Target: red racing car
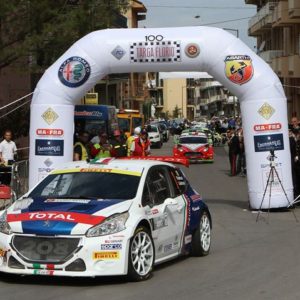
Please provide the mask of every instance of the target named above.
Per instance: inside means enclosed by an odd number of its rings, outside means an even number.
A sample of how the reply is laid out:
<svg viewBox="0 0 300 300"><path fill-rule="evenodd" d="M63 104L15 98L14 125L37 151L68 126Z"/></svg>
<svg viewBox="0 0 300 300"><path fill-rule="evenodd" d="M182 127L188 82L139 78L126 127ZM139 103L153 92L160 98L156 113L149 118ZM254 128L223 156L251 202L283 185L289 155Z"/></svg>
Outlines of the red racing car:
<svg viewBox="0 0 300 300"><path fill-rule="evenodd" d="M174 157L179 158L187 158L191 162L205 161L206 162L214 162L214 152L213 145L209 144L207 136L203 133L197 132L193 132L191 133L185 133L180 136L178 142L174 147L173 152Z"/></svg>

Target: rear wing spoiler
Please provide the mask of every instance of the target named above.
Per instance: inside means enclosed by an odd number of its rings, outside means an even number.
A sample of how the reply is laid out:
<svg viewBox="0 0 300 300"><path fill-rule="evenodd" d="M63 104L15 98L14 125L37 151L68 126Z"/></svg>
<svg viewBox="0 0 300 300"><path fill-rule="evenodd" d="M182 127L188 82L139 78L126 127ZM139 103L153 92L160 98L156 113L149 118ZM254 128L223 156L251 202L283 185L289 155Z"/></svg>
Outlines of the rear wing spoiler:
<svg viewBox="0 0 300 300"><path fill-rule="evenodd" d="M136 156L138 157L131 157L117 158L119 159L138 160L150 160L157 161L166 162L174 164L180 164L186 166L184 167L189 167L189 160L185 158L178 158L171 156L154 156L140 157Z"/></svg>

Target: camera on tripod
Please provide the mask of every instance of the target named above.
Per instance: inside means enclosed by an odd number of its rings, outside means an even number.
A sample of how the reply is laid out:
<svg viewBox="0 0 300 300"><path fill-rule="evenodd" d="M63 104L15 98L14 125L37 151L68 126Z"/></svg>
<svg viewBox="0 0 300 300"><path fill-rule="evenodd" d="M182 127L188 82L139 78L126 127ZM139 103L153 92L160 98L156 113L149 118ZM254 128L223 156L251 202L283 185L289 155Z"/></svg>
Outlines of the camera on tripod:
<svg viewBox="0 0 300 300"><path fill-rule="evenodd" d="M277 158L275 155L275 151L276 150L272 149L271 148L269 156L267 158L270 162L270 167L275 167L275 158Z"/></svg>

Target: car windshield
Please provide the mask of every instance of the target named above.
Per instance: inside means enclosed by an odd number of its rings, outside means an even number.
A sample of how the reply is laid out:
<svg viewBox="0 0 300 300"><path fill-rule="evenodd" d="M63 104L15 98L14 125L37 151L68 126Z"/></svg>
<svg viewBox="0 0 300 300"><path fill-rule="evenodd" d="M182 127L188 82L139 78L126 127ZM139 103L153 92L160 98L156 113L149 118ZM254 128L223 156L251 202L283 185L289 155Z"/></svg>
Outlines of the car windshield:
<svg viewBox="0 0 300 300"><path fill-rule="evenodd" d="M181 137L179 141L180 144L206 144L207 142L207 138L205 137Z"/></svg>
<svg viewBox="0 0 300 300"><path fill-rule="evenodd" d="M128 119L122 118L118 118L118 121L119 129L124 131L125 132L130 132L130 120Z"/></svg>
<svg viewBox="0 0 300 300"><path fill-rule="evenodd" d="M61 198L65 197L70 198L86 198L109 199L120 199L124 200L133 199L136 195L140 179L139 176L100 172L75 172L73 173L55 174L47 176L28 196L33 198L36 197L57 197Z"/></svg>
<svg viewBox="0 0 300 300"><path fill-rule="evenodd" d="M158 132L158 128L155 126L149 126L147 129L148 132Z"/></svg>

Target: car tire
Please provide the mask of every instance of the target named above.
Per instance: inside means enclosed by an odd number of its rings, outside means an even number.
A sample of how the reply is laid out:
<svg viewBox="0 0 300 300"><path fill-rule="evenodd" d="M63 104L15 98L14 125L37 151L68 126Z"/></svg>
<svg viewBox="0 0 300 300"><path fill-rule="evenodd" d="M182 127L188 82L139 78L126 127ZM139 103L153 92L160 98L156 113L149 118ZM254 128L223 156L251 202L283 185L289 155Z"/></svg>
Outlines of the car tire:
<svg viewBox="0 0 300 300"><path fill-rule="evenodd" d="M160 141L158 144L158 148L159 150L162 146L164 144Z"/></svg>
<svg viewBox="0 0 300 300"><path fill-rule="evenodd" d="M153 269L155 257L155 250L153 240L150 232L147 228L143 226L138 226L133 236L130 241L129 251L128 258L128 279L135 282L140 281L147 280L151 275Z"/></svg>
<svg viewBox="0 0 300 300"><path fill-rule="evenodd" d="M200 217L200 220L199 225L197 229L194 233L192 239L192 249L191 254L194 256L200 257L201 256L205 256L209 254L211 243L211 224L209 216L207 212L203 211Z"/></svg>

